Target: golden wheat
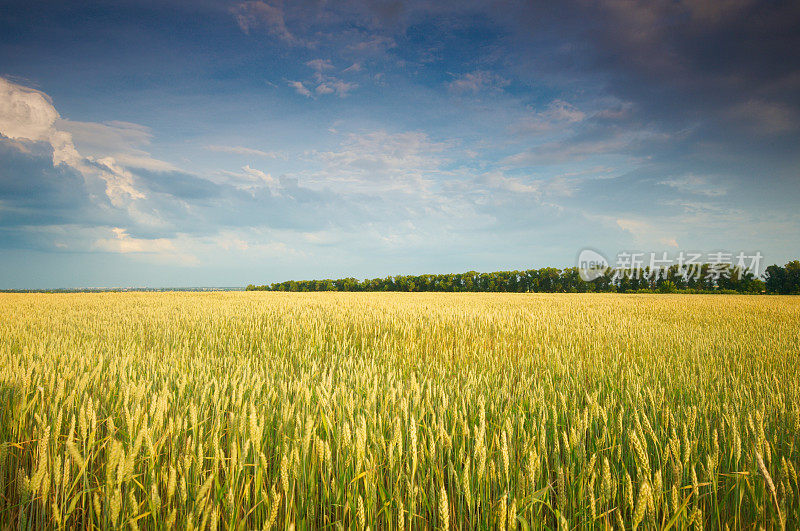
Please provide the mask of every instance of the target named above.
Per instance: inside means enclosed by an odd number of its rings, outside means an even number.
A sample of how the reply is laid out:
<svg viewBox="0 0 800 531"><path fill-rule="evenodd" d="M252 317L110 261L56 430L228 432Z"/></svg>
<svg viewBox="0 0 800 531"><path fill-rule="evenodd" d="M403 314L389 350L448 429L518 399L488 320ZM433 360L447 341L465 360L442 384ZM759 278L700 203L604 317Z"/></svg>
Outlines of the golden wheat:
<svg viewBox="0 0 800 531"><path fill-rule="evenodd" d="M797 472L800 462L800 299L789 297L649 295L250 293L0 295L0 527L40 528L213 529L426 529L666 527L796 528L800 519Z"/></svg>

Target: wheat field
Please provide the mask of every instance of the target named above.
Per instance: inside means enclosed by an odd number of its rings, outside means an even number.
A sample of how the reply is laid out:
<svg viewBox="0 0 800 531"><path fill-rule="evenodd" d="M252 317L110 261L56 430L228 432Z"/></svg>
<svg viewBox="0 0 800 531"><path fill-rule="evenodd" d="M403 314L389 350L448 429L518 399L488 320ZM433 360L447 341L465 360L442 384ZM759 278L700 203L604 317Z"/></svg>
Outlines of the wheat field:
<svg viewBox="0 0 800 531"><path fill-rule="evenodd" d="M796 528L800 519L800 299L791 297L655 295L271 293L0 294L0 528L33 529L355 529Z"/></svg>

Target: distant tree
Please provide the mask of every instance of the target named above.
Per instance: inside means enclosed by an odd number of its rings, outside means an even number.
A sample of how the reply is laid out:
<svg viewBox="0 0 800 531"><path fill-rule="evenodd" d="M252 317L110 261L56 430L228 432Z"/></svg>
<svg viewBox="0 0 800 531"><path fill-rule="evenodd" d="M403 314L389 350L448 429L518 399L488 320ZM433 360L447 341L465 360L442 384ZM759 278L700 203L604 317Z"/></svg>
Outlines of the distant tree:
<svg viewBox="0 0 800 531"><path fill-rule="evenodd" d="M676 285L671 280L667 280L663 282L658 286L658 291L661 293L676 293L677 289Z"/></svg>
<svg viewBox="0 0 800 531"><path fill-rule="evenodd" d="M782 267L774 265L768 267L763 281L755 277L752 272L723 264L712 266L705 264L681 267L674 265L666 270L637 269L633 270L607 270L598 278L588 282L581 279L579 269L574 267L561 270L549 267L522 271L501 271L482 273L472 271L456 274L399 275L392 277L359 280L351 277L338 279L288 281L259 286L248 284L247 291L260 290L303 292L316 291L364 291L447 292L470 291L495 292L581 292L619 292L641 293L656 292L671 293L681 291L731 293L759 293L800 294L800 261L795 260Z"/></svg>
<svg viewBox="0 0 800 531"><path fill-rule="evenodd" d="M800 261L795 260L786 264L785 268L786 274L785 287L786 293L793 294L800 294Z"/></svg>
<svg viewBox="0 0 800 531"><path fill-rule="evenodd" d="M539 270L538 272L540 291L545 292L553 292L560 291L560 271L555 268L548 267Z"/></svg>
<svg viewBox="0 0 800 531"><path fill-rule="evenodd" d="M784 268L777 265L771 265L766 268L765 275L765 287L768 292L781 294L786 293L785 289L787 276Z"/></svg>

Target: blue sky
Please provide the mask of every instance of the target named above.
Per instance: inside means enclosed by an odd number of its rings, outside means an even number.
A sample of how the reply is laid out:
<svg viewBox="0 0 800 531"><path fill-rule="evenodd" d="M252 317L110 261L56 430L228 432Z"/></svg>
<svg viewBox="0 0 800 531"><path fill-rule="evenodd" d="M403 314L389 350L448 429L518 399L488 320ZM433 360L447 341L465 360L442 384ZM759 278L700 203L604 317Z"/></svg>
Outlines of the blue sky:
<svg viewBox="0 0 800 531"><path fill-rule="evenodd" d="M794 2L614 0L537 3L508 2L276 1L202 2L3 2L0 41L0 288L103 286L229 286L293 279L572 266L580 249L591 246L612 257L619 251L761 251L769 264L800 257L800 56L800 10Z"/></svg>

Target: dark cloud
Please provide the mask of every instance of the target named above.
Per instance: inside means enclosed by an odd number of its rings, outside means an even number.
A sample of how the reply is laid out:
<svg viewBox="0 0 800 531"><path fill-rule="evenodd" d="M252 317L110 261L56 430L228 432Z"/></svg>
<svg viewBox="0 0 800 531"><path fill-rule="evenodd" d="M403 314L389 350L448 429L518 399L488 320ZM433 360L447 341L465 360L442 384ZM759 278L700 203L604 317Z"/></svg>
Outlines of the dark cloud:
<svg viewBox="0 0 800 531"><path fill-rule="evenodd" d="M218 184L190 173L179 171L167 171L161 172L136 169L136 174L149 191L158 194L163 194L174 199L187 201L199 204L209 204L221 195L221 188Z"/></svg>
<svg viewBox="0 0 800 531"><path fill-rule="evenodd" d="M51 228L68 226L76 230L123 227L131 237L149 239L171 237L181 234L208 236L227 229L262 227L300 231L317 231L332 228L351 228L367 214L362 206L328 190L313 190L302 186L296 178L280 177L273 186L236 182L215 182L188 172L131 170L135 189L144 197L115 205L109 200L104 183L95 177L87 176L65 164L53 166L53 149L48 143L16 141L0 136L0 227L2 231L0 246L54 249ZM88 160L84 163L92 169L104 169L103 165Z"/></svg>
<svg viewBox="0 0 800 531"><path fill-rule="evenodd" d="M15 141L0 135L0 226L9 227L54 225L79 223L84 224L106 223L114 219L105 208L109 203L100 198L99 205L89 198L105 197L104 189L86 184L83 176L76 170L64 164L53 166L53 150L49 144L38 142Z"/></svg>

